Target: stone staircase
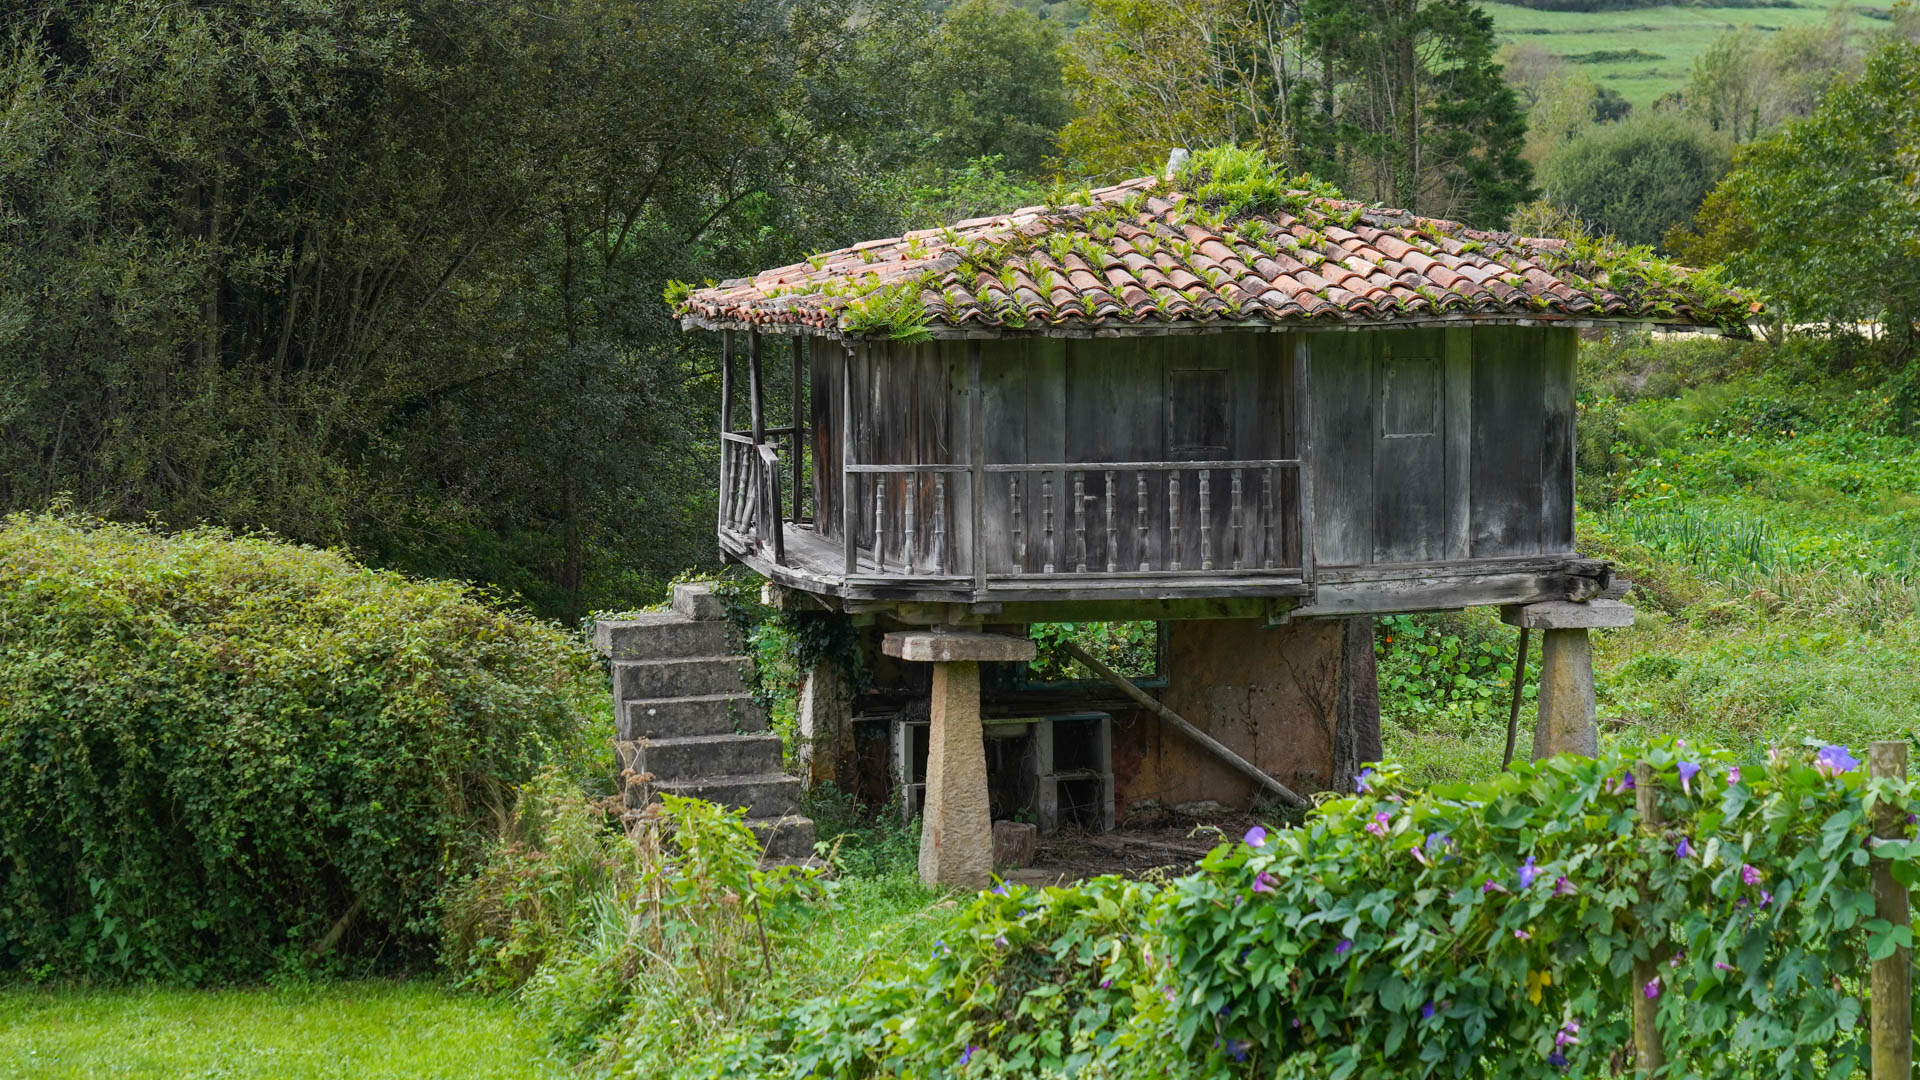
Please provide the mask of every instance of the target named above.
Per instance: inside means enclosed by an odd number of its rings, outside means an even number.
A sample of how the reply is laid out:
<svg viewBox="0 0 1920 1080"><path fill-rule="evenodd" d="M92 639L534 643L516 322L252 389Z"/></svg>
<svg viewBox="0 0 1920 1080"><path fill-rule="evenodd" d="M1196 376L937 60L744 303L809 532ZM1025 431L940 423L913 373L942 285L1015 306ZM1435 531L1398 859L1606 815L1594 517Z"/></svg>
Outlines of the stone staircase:
<svg viewBox="0 0 1920 1080"><path fill-rule="evenodd" d="M767 861L805 860L813 854L814 823L798 814L801 781L782 770L780 737L768 731L764 712L746 689L751 660L740 652L719 600L698 586L675 585L673 610L597 625L595 647L611 660L616 717L616 750L621 769L648 779L624 786L625 805L638 810L664 792L747 809L747 822L761 842Z"/></svg>

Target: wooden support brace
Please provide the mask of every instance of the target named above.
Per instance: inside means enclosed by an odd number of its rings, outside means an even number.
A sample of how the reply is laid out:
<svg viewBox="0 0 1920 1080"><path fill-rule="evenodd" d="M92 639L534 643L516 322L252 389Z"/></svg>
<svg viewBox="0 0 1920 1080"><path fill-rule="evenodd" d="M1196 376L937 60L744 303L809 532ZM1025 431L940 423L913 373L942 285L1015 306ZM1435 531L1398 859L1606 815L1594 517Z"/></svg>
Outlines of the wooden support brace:
<svg viewBox="0 0 1920 1080"><path fill-rule="evenodd" d="M1649 997L1645 990L1659 974L1657 947L1650 946L1649 957L1635 961L1630 995L1635 1053L1640 1074L1650 1080L1666 1066L1666 1055L1657 1024L1658 997ZM1661 820L1658 802L1657 773L1650 762L1640 761L1635 768L1636 806L1643 831L1658 832Z"/></svg>

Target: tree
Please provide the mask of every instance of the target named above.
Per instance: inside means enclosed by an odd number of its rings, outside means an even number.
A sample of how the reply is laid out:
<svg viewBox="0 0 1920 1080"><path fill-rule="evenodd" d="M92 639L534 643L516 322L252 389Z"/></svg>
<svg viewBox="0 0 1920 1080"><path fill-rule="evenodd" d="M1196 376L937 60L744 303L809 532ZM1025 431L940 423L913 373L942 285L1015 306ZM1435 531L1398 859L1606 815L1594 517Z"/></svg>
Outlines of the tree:
<svg viewBox="0 0 1920 1080"><path fill-rule="evenodd" d="M927 20L913 0L375 0L347 6L276 0L181 6L156 0L0 0L0 385L0 506L32 507L62 496L105 516L268 529L299 541L351 547L391 566L492 582L555 616L624 603L711 550L713 355L678 332L660 295L667 278L702 279L785 261L894 220L885 136L911 127L893 77Z"/></svg>
<svg viewBox="0 0 1920 1080"><path fill-rule="evenodd" d="M1705 234L1730 235L1738 240L1723 262L1732 277L1755 286L1784 320L1848 326L1877 320L1909 357L1920 342L1920 179L1900 155L1920 142L1920 45L1894 38L1869 58L1859 80L1836 87L1809 118L1787 124L1775 135L1745 148L1715 195L1716 213Z"/></svg>
<svg viewBox="0 0 1920 1080"><path fill-rule="evenodd" d="M1017 174L1032 175L1040 171L1044 158L1054 152L1056 136L1069 117L1060 56L1061 36L1055 27L1030 11L1009 6L1002 0L964 0L946 11L915 66L917 113L926 144L920 155L923 163L958 170L977 158L998 157L1005 168Z"/></svg>
<svg viewBox="0 0 1920 1080"><path fill-rule="evenodd" d="M1223 0L1095 0L1089 22L1071 41L1067 77L1079 114L1062 137L1068 166L1101 176L1159 166L1170 146L1244 145L1344 186L1357 197L1496 224L1527 194L1531 171L1520 155L1526 120L1493 60L1492 20L1465 0L1259 0L1253 4Z"/></svg>
<svg viewBox="0 0 1920 1080"><path fill-rule="evenodd" d="M1549 200L1578 214L1596 233L1611 234L1631 244L1657 244L1671 227L1690 221L1699 205L1730 167L1731 143L1688 118L1665 113L1654 113L1591 129L1553 151L1542 164L1541 175Z"/></svg>

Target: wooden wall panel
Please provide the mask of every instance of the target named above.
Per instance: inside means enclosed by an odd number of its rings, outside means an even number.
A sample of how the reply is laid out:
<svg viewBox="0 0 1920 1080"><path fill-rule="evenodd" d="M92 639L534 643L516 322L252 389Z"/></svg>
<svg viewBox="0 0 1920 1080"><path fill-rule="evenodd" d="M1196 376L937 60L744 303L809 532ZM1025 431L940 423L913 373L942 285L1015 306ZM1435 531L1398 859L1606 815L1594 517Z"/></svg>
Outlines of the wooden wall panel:
<svg viewBox="0 0 1920 1080"><path fill-rule="evenodd" d="M1575 385L1578 339L1576 330L1550 329L1537 332L1543 340L1544 414L1542 490L1542 544L1547 553L1574 552Z"/></svg>
<svg viewBox="0 0 1920 1080"><path fill-rule="evenodd" d="M1473 436L1471 443L1472 558L1539 554L1543 551L1542 519L1544 500L1543 469L1544 431L1540 414L1545 391L1544 337L1539 329L1516 327L1478 327L1473 330L1472 392Z"/></svg>
<svg viewBox="0 0 1920 1080"><path fill-rule="evenodd" d="M1373 408L1373 485L1374 489L1372 562L1390 564L1436 561L1445 557L1445 500L1446 490L1445 387L1447 371L1443 330L1412 330L1384 333L1374 361Z"/></svg>
<svg viewBox="0 0 1920 1080"><path fill-rule="evenodd" d="M1314 492L1318 564L1325 566L1366 565L1373 557L1374 462L1373 370L1380 334L1324 333L1308 335L1313 416Z"/></svg>

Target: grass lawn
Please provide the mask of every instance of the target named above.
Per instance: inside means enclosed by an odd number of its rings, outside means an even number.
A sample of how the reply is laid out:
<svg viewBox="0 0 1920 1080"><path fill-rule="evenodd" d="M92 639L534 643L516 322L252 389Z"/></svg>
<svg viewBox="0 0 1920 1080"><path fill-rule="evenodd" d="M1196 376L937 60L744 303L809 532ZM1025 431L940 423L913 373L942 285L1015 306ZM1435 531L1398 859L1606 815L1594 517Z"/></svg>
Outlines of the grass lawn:
<svg viewBox="0 0 1920 1080"><path fill-rule="evenodd" d="M1582 72L1620 93L1638 109L1647 107L1665 91L1683 89L1695 58L1720 34L1748 25L1767 32L1820 24L1829 17L1829 7L1804 0L1802 6L1753 8L1670 6L1586 13L1545 11L1492 1L1483 5L1494 19L1500 42L1532 42L1559 56L1572 57L1604 51L1636 50L1659 57L1580 64ZM1869 3L1856 6L1850 20L1859 29L1886 29L1888 22L1856 13L1863 8L1886 11L1890 4Z"/></svg>
<svg viewBox="0 0 1920 1080"><path fill-rule="evenodd" d="M479 1080L560 1076L564 1070L549 1059L534 1030L517 1017L510 1002L454 993L430 983L348 982L284 989L188 990L88 990L0 989L0 1077L67 1078L120 1077L213 1078L355 1078L439 1078Z"/></svg>

